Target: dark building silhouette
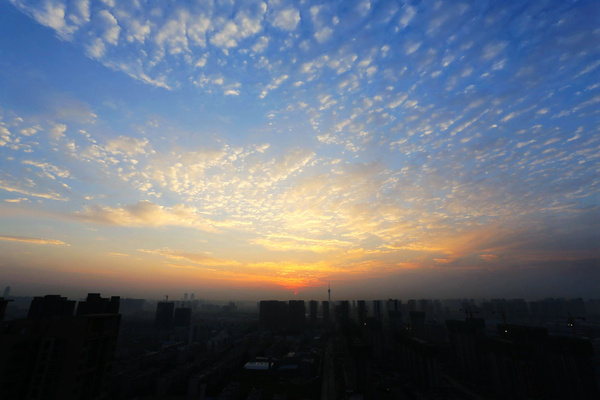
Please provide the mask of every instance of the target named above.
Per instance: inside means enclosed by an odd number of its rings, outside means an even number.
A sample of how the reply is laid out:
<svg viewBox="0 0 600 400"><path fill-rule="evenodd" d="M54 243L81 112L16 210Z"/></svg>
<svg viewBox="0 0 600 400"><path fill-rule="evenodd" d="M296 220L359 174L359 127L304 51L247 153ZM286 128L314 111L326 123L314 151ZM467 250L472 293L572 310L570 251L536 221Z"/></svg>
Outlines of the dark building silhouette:
<svg viewBox="0 0 600 400"><path fill-rule="evenodd" d="M568 337L550 336L545 328L499 324L499 337L488 339L491 381L494 391L499 398L566 399L599 399L600 393L595 380L592 361L593 349L589 340Z"/></svg>
<svg viewBox="0 0 600 400"><path fill-rule="evenodd" d="M374 300L372 301L373 309L372 313L373 318L377 321L381 323L383 314L382 309L382 301L380 300Z"/></svg>
<svg viewBox="0 0 600 400"><path fill-rule="evenodd" d="M412 311L409 313L410 321L410 327L413 335L417 337L423 337L425 332L425 316L426 316L425 312L417 311Z"/></svg>
<svg viewBox="0 0 600 400"><path fill-rule="evenodd" d="M331 322L330 319L330 302L328 301L323 301L322 304L322 310L323 322L326 326L327 325Z"/></svg>
<svg viewBox="0 0 600 400"><path fill-rule="evenodd" d="M364 300L359 300L357 303L357 324L362 325L366 324L367 316L367 312L366 301Z"/></svg>
<svg viewBox="0 0 600 400"><path fill-rule="evenodd" d="M288 325L290 329L294 330L298 330L303 328L305 324L305 313L306 315L305 302L302 300L290 300L288 303Z"/></svg>
<svg viewBox="0 0 600 400"><path fill-rule="evenodd" d="M69 399L108 399L109 385L120 322L120 315L113 313L102 313L90 315L68 315L67 311L74 309L66 299L59 296L46 296L47 302L40 298L33 299L30 313L34 318L16 320L3 323L0 333L0 396L3 400L40 399L58 400Z"/></svg>
<svg viewBox="0 0 600 400"><path fill-rule="evenodd" d="M386 304L387 308L387 314L389 325L392 330L396 330L400 328L402 322L401 317L401 300L395 299L389 299Z"/></svg>
<svg viewBox="0 0 600 400"><path fill-rule="evenodd" d="M13 300L10 300L4 298L4 297L0 297L0 321L1 323L4 319L5 314L8 303Z"/></svg>
<svg viewBox="0 0 600 400"><path fill-rule="evenodd" d="M400 369L409 376L411 386L421 390L430 391L436 390L440 385L439 367L438 354L439 352L436 346L410 334L403 333L396 336L396 340L398 344L398 356Z"/></svg>
<svg viewBox="0 0 600 400"><path fill-rule="evenodd" d="M187 307L179 307L174 310L174 316L173 323L175 327L182 327L189 328L191 324L191 308Z"/></svg>
<svg viewBox="0 0 600 400"><path fill-rule="evenodd" d="M452 350L453 359L459 373L463 378L479 384L484 384L486 367L487 364L485 350L486 346L485 325L485 321L480 318L468 318L464 321L458 320L446 320L446 326Z"/></svg>
<svg viewBox="0 0 600 400"><path fill-rule="evenodd" d="M105 314L105 313L112 314L117 314L119 310L120 300L120 296L112 296L110 299L106 298L102 298L99 293L88 293L86 301L80 301L78 304L77 311L76 315Z"/></svg>
<svg viewBox="0 0 600 400"><path fill-rule="evenodd" d="M318 302L312 299L309 303L309 313L310 323L313 327L317 325L318 318Z"/></svg>
<svg viewBox="0 0 600 400"><path fill-rule="evenodd" d="M142 312L145 303L145 299L139 299L125 298L120 300L119 307L120 313L124 315L129 314L136 314Z"/></svg>
<svg viewBox="0 0 600 400"><path fill-rule="evenodd" d="M165 301L166 302L157 302L157 308L155 318L155 326L160 329L169 329L173 327L174 309L174 303Z"/></svg>
<svg viewBox="0 0 600 400"><path fill-rule="evenodd" d="M76 302L73 300L69 300L65 297L61 297L60 295L47 295L43 297L34 297L30 305L28 315L28 319L36 319L63 316L72 316L74 313Z"/></svg>
<svg viewBox="0 0 600 400"><path fill-rule="evenodd" d="M341 301L339 306L340 307L336 306L336 322L339 323L343 325L349 323L350 319L350 305L349 301L345 300Z"/></svg>
<svg viewBox="0 0 600 400"><path fill-rule="evenodd" d="M287 307L285 302L272 300L260 301L259 312L259 321L261 328L265 329L274 330L284 329L287 324Z"/></svg>

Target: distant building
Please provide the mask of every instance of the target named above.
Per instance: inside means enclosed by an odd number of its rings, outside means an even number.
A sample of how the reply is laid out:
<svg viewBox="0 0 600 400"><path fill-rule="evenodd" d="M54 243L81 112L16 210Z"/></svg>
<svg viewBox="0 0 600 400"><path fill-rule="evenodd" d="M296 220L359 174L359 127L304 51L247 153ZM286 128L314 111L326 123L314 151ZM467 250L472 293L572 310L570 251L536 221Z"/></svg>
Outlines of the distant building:
<svg viewBox="0 0 600 400"><path fill-rule="evenodd" d="M366 301L364 300L361 300L357 301L357 324L362 325L366 324L367 316L367 310Z"/></svg>
<svg viewBox="0 0 600 400"><path fill-rule="evenodd" d="M305 316L306 312L305 303L303 300L290 300L288 306L288 327L293 330L298 330L303 328L305 324Z"/></svg>
<svg viewBox="0 0 600 400"><path fill-rule="evenodd" d="M174 309L174 303L165 301L166 302L157 302L157 308L155 318L155 326L160 329L169 329L173 327Z"/></svg>
<svg viewBox="0 0 600 400"><path fill-rule="evenodd" d="M176 327L182 327L189 328L191 324L191 308L187 307L179 307L174 310L174 314L173 325Z"/></svg>
<svg viewBox="0 0 600 400"><path fill-rule="evenodd" d="M285 302L273 300L265 300L260 302L259 309L259 321L262 329L276 330L283 329L287 324L287 307Z"/></svg>
<svg viewBox="0 0 600 400"><path fill-rule="evenodd" d="M122 298L124 299L120 299L120 303L119 309L121 314L125 315L130 314L138 314L142 312L144 307L145 301L144 299Z"/></svg>
<svg viewBox="0 0 600 400"><path fill-rule="evenodd" d="M382 301L380 300L373 300L372 305L373 305L373 309L372 314L373 312L373 317L376 321L381 322L382 320L383 315L382 308Z"/></svg>
<svg viewBox="0 0 600 400"><path fill-rule="evenodd" d="M349 323L350 319L350 305L349 301L345 300L340 302L339 309L337 306L336 309L336 322L341 324L345 324Z"/></svg>
<svg viewBox="0 0 600 400"><path fill-rule="evenodd" d="M312 299L309 303L309 313L310 323L313 327L317 325L318 317L318 302Z"/></svg>
<svg viewBox="0 0 600 400"><path fill-rule="evenodd" d="M330 302L328 301L323 301L322 304L322 308L323 322L326 326L327 325L331 322L330 319Z"/></svg>
<svg viewBox="0 0 600 400"><path fill-rule="evenodd" d="M12 287L8 286L4 289L3 295L2 297L6 299L9 296L11 288Z"/></svg>
<svg viewBox="0 0 600 400"><path fill-rule="evenodd" d="M386 304L388 321L390 326L392 330L399 330L402 323L401 314L401 307L402 305L401 300L395 299L389 299Z"/></svg>

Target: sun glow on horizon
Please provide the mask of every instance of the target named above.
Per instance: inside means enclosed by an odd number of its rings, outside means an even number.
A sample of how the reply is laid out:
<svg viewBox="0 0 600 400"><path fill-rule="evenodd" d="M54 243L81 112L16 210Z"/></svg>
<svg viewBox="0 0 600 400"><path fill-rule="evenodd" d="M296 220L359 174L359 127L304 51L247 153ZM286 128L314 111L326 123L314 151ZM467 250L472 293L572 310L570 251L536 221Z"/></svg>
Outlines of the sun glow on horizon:
<svg viewBox="0 0 600 400"><path fill-rule="evenodd" d="M84 0L13 0L0 4L0 51L3 56L0 100L0 271L8 282L113 286L141 293L196 286L219 296L231 288L256 295L320 293L326 282L335 281L341 292L393 296L396 290L458 291L461 282L482 294L511 290L528 292L525 282L537 290L594 293L598 276L600 128L598 124L600 32L597 28L598 2L548 2L542 14L537 2L499 1L458 5L432 2L346 1L341 3L244 1L154 4Z"/></svg>

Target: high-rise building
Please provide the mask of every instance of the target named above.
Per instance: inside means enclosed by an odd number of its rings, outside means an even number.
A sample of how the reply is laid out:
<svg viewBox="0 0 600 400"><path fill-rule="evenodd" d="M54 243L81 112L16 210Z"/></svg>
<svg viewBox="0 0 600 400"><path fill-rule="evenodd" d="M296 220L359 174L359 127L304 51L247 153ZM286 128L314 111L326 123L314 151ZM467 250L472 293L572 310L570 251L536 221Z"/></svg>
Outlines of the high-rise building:
<svg viewBox="0 0 600 400"><path fill-rule="evenodd" d="M4 289L3 295L2 297L6 299L9 296L11 288L12 287L8 286Z"/></svg>
<svg viewBox="0 0 600 400"><path fill-rule="evenodd" d="M390 327L394 330L399 330L402 322L401 317L401 300L395 299L389 299L387 302L387 314Z"/></svg>
<svg viewBox="0 0 600 400"><path fill-rule="evenodd" d="M189 328L191 324L191 308L187 307L179 307L175 308L174 312L173 325L176 327L182 327Z"/></svg>
<svg viewBox="0 0 600 400"><path fill-rule="evenodd" d="M117 314L119 309L120 301L120 296L112 296L110 299L106 298L102 298L100 294L96 293L89 293L87 296L86 301L79 301L77 309L77 315L104 314L106 313L111 314Z"/></svg>
<svg viewBox="0 0 600 400"><path fill-rule="evenodd" d="M339 324L344 325L350 322L350 305L349 301L345 300L340 302L340 304L335 306L335 314L336 324Z"/></svg>
<svg viewBox="0 0 600 400"><path fill-rule="evenodd" d="M288 303L288 327L293 330L298 330L303 328L305 324L305 313L306 315L305 302L302 300L290 300Z"/></svg>
<svg viewBox="0 0 600 400"><path fill-rule="evenodd" d="M33 319L48 318L62 316L72 316L74 313L76 302L68 299L59 295L47 295L43 297L34 297L30 305L28 316L29 319Z"/></svg>
<svg viewBox="0 0 600 400"><path fill-rule="evenodd" d="M318 302L312 299L309 303L309 315L310 323L312 326L316 326L317 324L318 304Z"/></svg>
<svg viewBox="0 0 600 400"><path fill-rule="evenodd" d="M286 303L282 301L270 300L264 300L260 302L260 309L259 320L261 328L264 329L274 330L283 329L287 324L287 310Z"/></svg>
<svg viewBox="0 0 600 400"><path fill-rule="evenodd" d="M113 313L74 316L64 312L65 308L73 310L65 298L49 296L47 304L42 298L35 298L29 311L33 318L16 320L5 322L0 334L0 396L3 400L40 399L84 399L103 400L108 399L110 378L120 323L120 315Z"/></svg>
<svg viewBox="0 0 600 400"><path fill-rule="evenodd" d="M169 329L173 327L174 309L174 303L166 301L164 302L157 302L157 308L155 318L155 326L160 329Z"/></svg>
<svg viewBox="0 0 600 400"><path fill-rule="evenodd" d="M323 322L326 326L327 325L330 323L330 302L328 301L323 301L322 304L322 308Z"/></svg>
<svg viewBox="0 0 600 400"><path fill-rule="evenodd" d="M357 301L357 324L362 325L366 324L367 316L367 312L366 301L364 300L361 300Z"/></svg>

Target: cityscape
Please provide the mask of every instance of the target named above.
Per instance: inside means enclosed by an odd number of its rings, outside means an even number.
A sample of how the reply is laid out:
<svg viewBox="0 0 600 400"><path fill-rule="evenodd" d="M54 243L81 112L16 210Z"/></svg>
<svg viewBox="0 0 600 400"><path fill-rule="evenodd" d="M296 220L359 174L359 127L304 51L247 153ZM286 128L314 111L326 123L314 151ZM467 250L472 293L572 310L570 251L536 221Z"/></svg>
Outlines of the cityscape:
<svg viewBox="0 0 600 400"><path fill-rule="evenodd" d="M331 300L331 287L325 300L264 300L257 302L218 302L195 298L195 293L186 293L178 299L146 300L90 293L79 302L56 294L30 298L12 297L8 286L0 300L0 391L5 399L174 399L265 400L474 399L597 399L600 395L600 300L550 298L534 301L519 299L443 299Z"/></svg>
<svg viewBox="0 0 600 400"><path fill-rule="evenodd" d="M600 399L600 0L0 0L0 291L0 400L543 400Z"/></svg>

